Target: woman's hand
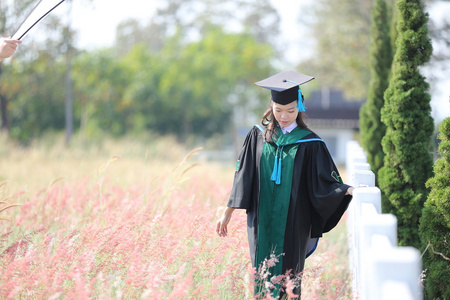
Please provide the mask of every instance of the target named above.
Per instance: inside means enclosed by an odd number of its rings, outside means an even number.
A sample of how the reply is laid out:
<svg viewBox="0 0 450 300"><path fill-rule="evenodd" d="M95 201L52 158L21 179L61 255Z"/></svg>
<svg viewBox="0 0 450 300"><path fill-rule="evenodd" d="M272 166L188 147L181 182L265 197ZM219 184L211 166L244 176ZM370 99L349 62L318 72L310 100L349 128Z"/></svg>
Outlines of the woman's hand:
<svg viewBox="0 0 450 300"><path fill-rule="evenodd" d="M227 207L225 211L223 212L222 216L217 223L216 230L217 234L221 237L223 237L227 236L227 226L231 218L232 214L235 209L233 208Z"/></svg>
<svg viewBox="0 0 450 300"><path fill-rule="evenodd" d="M365 185L360 185L356 187L349 187L347 190L345 195L353 195L354 189L359 188L366 188L369 186Z"/></svg>
<svg viewBox="0 0 450 300"><path fill-rule="evenodd" d="M353 193L354 187L349 187L347 190L345 195L353 195Z"/></svg>

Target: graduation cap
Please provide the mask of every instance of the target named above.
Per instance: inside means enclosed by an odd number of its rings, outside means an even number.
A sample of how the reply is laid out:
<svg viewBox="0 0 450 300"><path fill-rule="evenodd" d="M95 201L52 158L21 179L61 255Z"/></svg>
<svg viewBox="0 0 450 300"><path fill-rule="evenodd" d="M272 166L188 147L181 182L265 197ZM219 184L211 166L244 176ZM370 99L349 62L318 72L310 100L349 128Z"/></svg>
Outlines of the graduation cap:
<svg viewBox="0 0 450 300"><path fill-rule="evenodd" d="M273 101L279 104L284 105L288 104L294 101L298 100L298 107L299 111L304 111L307 109L303 104L304 99L301 90L300 85L308 82L314 79L313 77L293 71L285 71L280 73L279 73L260 81L256 82L255 85L271 90L271 96Z"/></svg>
<svg viewBox="0 0 450 300"><path fill-rule="evenodd" d="M43 19L58 6L66 0L40 0L31 12L19 27L11 38L20 40L38 23Z"/></svg>

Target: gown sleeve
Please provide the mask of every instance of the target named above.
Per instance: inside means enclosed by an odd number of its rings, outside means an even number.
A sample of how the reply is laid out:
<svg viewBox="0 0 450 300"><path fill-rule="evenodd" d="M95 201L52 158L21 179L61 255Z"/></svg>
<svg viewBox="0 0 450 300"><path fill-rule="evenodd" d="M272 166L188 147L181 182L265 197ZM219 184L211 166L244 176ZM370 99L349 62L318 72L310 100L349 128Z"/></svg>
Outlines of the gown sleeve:
<svg viewBox="0 0 450 300"><path fill-rule="evenodd" d="M336 226L350 203L352 196L344 194L350 186L342 183L339 173L325 144L321 142L314 142L309 145L307 153L308 159L307 182L308 195L312 209L312 218L311 237L320 237L324 233L329 231Z"/></svg>
<svg viewBox="0 0 450 300"><path fill-rule="evenodd" d="M259 132L258 128L254 127L248 134L245 140L237 161L236 170L234 177L233 185L227 206L233 208L250 210L252 208L253 190L254 183L256 179L256 155L257 139Z"/></svg>

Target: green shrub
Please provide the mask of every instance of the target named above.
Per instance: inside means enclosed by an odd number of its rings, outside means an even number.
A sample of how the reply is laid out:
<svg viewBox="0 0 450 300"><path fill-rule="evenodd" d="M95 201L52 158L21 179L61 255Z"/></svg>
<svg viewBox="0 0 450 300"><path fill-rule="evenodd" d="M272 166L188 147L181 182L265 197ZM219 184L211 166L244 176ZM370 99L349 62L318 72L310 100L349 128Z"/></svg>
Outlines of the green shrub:
<svg viewBox="0 0 450 300"><path fill-rule="evenodd" d="M439 148L439 153L441 157L435 162L434 169L434 176L427 181L427 185L431 190L427 200L425 203L422 216L420 220L420 235L426 251L423 257L423 266L427 270L425 280L425 288L427 295L427 299L450 299L450 212L450 118L446 118L441 125L439 137L441 141Z"/></svg>
<svg viewBox="0 0 450 300"><path fill-rule="evenodd" d="M380 142L385 134L386 129L385 125L381 122L381 110L384 104L384 93L389 84L389 77L392 61L392 50L390 33L388 8L386 4L385 0L376 0L373 5L372 12L371 40L370 49L370 65L371 79L369 85L368 97L367 101L362 107L360 111L360 122L361 144L366 152L368 161L378 180L378 171L383 165L384 153Z"/></svg>
<svg viewBox="0 0 450 300"><path fill-rule="evenodd" d="M392 69L392 78L388 88L385 93L385 104L382 110L381 120L386 126L386 133L382 140L383 150L385 154L383 167L379 170L379 185L386 197L383 206L384 212L394 213L398 220L398 229L399 245L406 245L420 248L419 227L419 221L424 203L428 193L425 184L432 174L431 138L434 127L433 120L431 116L430 96L428 92L429 85L421 74L418 68L429 60L432 52L432 48L427 26L428 17L420 0L400 0L397 4L399 16L398 14L396 49Z"/></svg>

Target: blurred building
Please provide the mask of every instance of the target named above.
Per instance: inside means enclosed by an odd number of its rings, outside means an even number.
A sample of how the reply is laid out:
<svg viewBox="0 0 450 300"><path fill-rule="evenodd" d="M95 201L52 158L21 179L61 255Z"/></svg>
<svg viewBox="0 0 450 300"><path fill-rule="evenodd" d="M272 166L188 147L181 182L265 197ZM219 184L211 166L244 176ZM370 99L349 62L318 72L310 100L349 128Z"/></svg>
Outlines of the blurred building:
<svg viewBox="0 0 450 300"><path fill-rule="evenodd" d="M363 103L362 101L351 100L345 99L342 91L326 88L321 90L315 91L307 98L305 102L307 109L307 118L306 122L309 128L319 135L325 142L336 164L344 164L346 157L346 145L348 141L354 139L356 134L359 130L359 111Z"/></svg>

